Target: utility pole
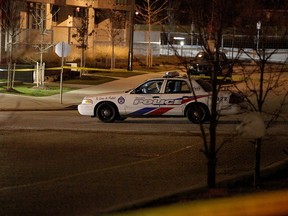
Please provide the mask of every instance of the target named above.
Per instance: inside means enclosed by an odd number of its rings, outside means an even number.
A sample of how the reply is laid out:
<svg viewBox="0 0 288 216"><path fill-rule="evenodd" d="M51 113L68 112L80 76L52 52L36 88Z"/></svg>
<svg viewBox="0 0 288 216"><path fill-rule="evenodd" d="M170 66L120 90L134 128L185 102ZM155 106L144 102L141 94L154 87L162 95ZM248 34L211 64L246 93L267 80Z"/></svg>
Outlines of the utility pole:
<svg viewBox="0 0 288 216"><path fill-rule="evenodd" d="M256 45L256 52L258 52L259 44L259 32L261 28L261 21L258 21L256 25L257 32Z"/></svg>
<svg viewBox="0 0 288 216"><path fill-rule="evenodd" d="M127 70L129 71L133 71L133 50L134 34L134 17L135 11L134 13L135 7L135 0L132 0L131 6L130 17L130 40L129 45L128 62L128 66Z"/></svg>

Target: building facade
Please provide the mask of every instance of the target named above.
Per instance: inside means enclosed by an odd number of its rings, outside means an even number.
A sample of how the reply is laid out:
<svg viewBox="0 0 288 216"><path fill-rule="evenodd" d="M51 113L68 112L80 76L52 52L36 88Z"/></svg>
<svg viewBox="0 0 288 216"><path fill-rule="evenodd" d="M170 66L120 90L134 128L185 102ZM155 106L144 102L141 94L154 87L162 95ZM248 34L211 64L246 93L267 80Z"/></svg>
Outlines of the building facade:
<svg viewBox="0 0 288 216"><path fill-rule="evenodd" d="M84 45L86 54L92 56L97 52L96 47L100 44L107 46L111 45L111 39L112 33L117 27L117 45L128 46L130 33L129 19L132 9L132 0L18 0L14 1L6 0L1 0L1 6L0 11L1 21L12 19L3 12L7 9L2 7L7 3L21 5L17 11L10 12L19 15L20 19L19 31L15 40L14 45L21 58L25 54L29 55L38 51L38 53L40 48L46 52L53 52L53 46L59 42L68 42L72 47L72 53L79 53L78 48ZM0 43L1 47L0 52L0 63L4 63L7 59L7 44L11 41L5 27L0 25ZM117 10L123 18L123 24L115 26L108 15ZM11 10L11 6L6 6ZM72 58L78 58L77 55Z"/></svg>

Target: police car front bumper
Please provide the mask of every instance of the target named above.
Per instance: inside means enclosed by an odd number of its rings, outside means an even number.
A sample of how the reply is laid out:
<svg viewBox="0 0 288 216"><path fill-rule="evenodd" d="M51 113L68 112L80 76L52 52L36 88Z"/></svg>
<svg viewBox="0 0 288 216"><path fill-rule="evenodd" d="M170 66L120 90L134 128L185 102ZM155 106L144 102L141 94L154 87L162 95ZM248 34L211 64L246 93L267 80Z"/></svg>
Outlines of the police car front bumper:
<svg viewBox="0 0 288 216"><path fill-rule="evenodd" d="M78 112L82 115L90 116L94 116L94 105L90 104L82 104L78 105Z"/></svg>

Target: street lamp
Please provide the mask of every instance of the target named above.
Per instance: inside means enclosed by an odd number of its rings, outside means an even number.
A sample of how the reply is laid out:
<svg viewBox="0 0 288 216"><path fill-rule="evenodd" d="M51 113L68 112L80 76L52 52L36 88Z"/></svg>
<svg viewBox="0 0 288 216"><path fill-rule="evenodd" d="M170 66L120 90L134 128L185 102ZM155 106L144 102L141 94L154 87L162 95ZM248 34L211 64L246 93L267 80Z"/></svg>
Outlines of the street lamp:
<svg viewBox="0 0 288 216"><path fill-rule="evenodd" d="M258 21L256 25L257 33L256 46L256 50L258 53L259 41L259 32L261 28L261 21Z"/></svg>
<svg viewBox="0 0 288 216"><path fill-rule="evenodd" d="M185 41L180 41L181 51L181 56L183 56L183 47L185 43L183 42Z"/></svg>

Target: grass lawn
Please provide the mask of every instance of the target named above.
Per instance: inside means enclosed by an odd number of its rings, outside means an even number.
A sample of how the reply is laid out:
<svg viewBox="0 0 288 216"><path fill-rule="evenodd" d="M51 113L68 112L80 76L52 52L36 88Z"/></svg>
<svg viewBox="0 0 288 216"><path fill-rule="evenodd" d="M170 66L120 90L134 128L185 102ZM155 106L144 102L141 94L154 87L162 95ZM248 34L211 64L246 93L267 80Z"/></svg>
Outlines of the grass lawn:
<svg viewBox="0 0 288 216"><path fill-rule="evenodd" d="M44 88L40 87L36 87L35 85L29 84L24 84L20 85L16 85L13 89L7 90L6 86L0 86L0 93L15 94L23 95L32 96L38 97L49 96L60 93L60 87L55 85L56 86L45 86ZM67 87L63 87L63 92L67 92L69 91L77 89L75 88Z"/></svg>
<svg viewBox="0 0 288 216"><path fill-rule="evenodd" d="M134 72L136 71L130 72L129 71L125 72L118 71L113 72L107 71L108 72L102 71L100 72L96 72L87 74L87 76L91 76L108 77L116 77L125 78L134 76L144 74L144 72Z"/></svg>
<svg viewBox="0 0 288 216"><path fill-rule="evenodd" d="M7 87L6 80L0 80L1 85L0 86L0 93L13 94L25 95L30 96L41 97L54 95L60 93L60 83L58 82L45 83L45 87L37 87L36 84L26 83L16 82L14 85L13 89L7 90L6 85ZM80 79L76 79L66 80L63 83L63 92L66 92L77 89L77 87L64 85L67 84L71 84L92 85L98 85L102 83L109 82L115 80L114 78L106 77L93 77L84 76Z"/></svg>
<svg viewBox="0 0 288 216"><path fill-rule="evenodd" d="M64 85L67 84L73 84L90 85L97 85L108 82L115 80L115 78L102 76L98 77L99 76L89 75L90 76L85 75L80 78L71 79L67 80L64 81Z"/></svg>
<svg viewBox="0 0 288 216"><path fill-rule="evenodd" d="M117 77L122 78L143 74L144 73L134 72L99 72L95 73L92 73L83 75L81 78L70 79L68 80L64 80L63 85L63 92L67 92L78 88L74 87L65 86L65 84L69 84L92 85L97 85L115 80ZM23 95L39 97L48 96L61 93L60 92L60 86L59 82L56 82L46 83L44 88L39 87L38 89L35 84L31 84L27 83L22 84L16 83L14 86L14 88L8 91L6 88L6 80L0 80L0 93L15 94L19 94Z"/></svg>

